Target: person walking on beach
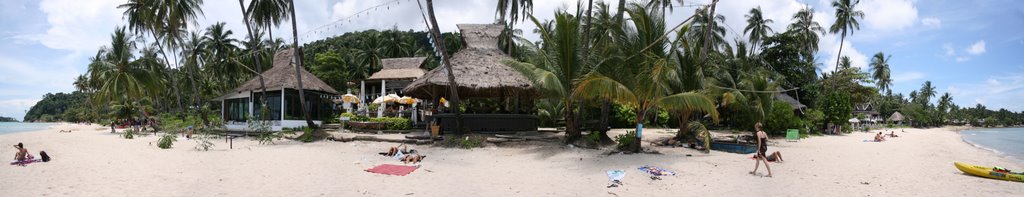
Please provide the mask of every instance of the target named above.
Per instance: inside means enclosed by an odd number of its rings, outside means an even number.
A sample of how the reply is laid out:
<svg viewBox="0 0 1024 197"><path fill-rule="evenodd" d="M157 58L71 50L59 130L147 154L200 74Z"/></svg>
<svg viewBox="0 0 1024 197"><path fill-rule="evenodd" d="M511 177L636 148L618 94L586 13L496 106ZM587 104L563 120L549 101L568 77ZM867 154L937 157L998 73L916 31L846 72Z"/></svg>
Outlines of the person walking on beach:
<svg viewBox="0 0 1024 197"><path fill-rule="evenodd" d="M757 151L755 157L755 167L754 171L751 171L750 174L755 175L759 167L760 163L763 162L768 172L767 177L772 177L772 173L768 163L766 154L767 144L767 135L762 129L762 124L758 121L755 125L757 144Z"/></svg>

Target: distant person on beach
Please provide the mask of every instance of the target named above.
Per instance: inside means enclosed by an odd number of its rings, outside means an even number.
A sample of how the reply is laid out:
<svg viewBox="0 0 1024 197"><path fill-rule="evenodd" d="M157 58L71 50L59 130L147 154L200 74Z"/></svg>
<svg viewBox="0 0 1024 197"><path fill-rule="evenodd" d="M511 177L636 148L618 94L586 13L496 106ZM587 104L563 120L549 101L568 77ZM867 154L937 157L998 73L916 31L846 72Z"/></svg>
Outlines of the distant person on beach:
<svg viewBox="0 0 1024 197"><path fill-rule="evenodd" d="M882 136L882 132L878 132L874 138L874 141L879 142L881 142L885 140L883 134Z"/></svg>
<svg viewBox="0 0 1024 197"><path fill-rule="evenodd" d="M900 137L898 135L894 134L894 131L891 131L889 135L891 137Z"/></svg>
<svg viewBox="0 0 1024 197"><path fill-rule="evenodd" d="M111 120L110 124L111 132L111 133L115 133L115 123L116 125L115 121Z"/></svg>
<svg viewBox="0 0 1024 197"><path fill-rule="evenodd" d="M768 172L767 177L772 177L772 173L769 166L767 159L766 153L767 149L767 135L762 129L762 125L759 121L755 125L757 144L757 151L755 157L755 167L754 171L751 171L750 174L756 174L760 164L763 162Z"/></svg>

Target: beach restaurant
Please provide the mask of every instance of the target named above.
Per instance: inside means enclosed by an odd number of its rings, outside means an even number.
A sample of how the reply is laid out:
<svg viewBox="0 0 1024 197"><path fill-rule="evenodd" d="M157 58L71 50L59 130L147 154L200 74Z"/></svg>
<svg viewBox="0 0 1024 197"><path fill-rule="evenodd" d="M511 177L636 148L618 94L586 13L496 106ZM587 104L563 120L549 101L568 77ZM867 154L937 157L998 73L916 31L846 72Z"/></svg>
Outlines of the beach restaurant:
<svg viewBox="0 0 1024 197"><path fill-rule="evenodd" d="M248 130L247 118L251 115L255 118L271 121L271 130L279 132L283 128L295 128L307 125L302 113L295 67L293 60L294 50L290 48L278 52L274 55L272 68L262 73L262 83L259 76L254 77L238 87L212 100L221 102L221 116L225 122L226 130L237 131ZM305 101L308 106L311 118L315 124L320 125L325 117L330 117L333 110L332 101L339 96L337 91L304 69L298 69L302 79ZM257 106L265 99L269 114L265 117L261 117Z"/></svg>
<svg viewBox="0 0 1024 197"><path fill-rule="evenodd" d="M406 57L404 58L386 58L380 60L383 68L366 79L360 82L359 98L363 101L373 101L377 98L390 94L395 94L399 96L404 96L403 89L413 81L423 76L427 71L422 68L427 57ZM381 103L382 107L378 107L376 114L377 117L383 117L388 104L386 103ZM359 102L359 112L370 113L366 111L366 102ZM401 117L412 117L412 114Z"/></svg>

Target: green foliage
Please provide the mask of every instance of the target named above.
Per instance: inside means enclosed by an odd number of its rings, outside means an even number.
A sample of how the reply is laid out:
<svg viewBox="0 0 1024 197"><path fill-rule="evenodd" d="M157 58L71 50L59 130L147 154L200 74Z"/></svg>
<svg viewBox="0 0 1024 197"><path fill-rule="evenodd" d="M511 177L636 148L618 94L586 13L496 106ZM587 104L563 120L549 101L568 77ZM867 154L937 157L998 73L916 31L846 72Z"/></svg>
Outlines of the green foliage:
<svg viewBox="0 0 1024 197"><path fill-rule="evenodd" d="M625 150L630 148L632 143L637 143L636 140L636 131L634 130L630 130L632 131L628 131L624 134L616 135L615 139L617 143L617 149L621 150Z"/></svg>
<svg viewBox="0 0 1024 197"><path fill-rule="evenodd" d="M815 131L813 133L820 133L821 132L820 128L823 128L825 124L824 119L824 113L816 109L811 108L804 110L804 129L800 129L801 132L806 134L808 133L812 133L811 131Z"/></svg>
<svg viewBox="0 0 1024 197"><path fill-rule="evenodd" d="M198 136L194 138L197 142L197 144L195 148L198 150L207 151L216 145L209 141L211 137L207 134L203 134Z"/></svg>
<svg viewBox="0 0 1024 197"><path fill-rule="evenodd" d="M601 142L602 135L603 133L599 131L590 131L588 134L583 136L583 140L586 145L590 147L597 147Z"/></svg>
<svg viewBox="0 0 1024 197"><path fill-rule="evenodd" d="M50 93L43 95L43 98L30 108L26 113L23 119L25 122L38 121L45 121L47 122L64 120L75 121L90 118L78 118L76 113L75 120L66 119L61 117L61 115L71 110L88 107L87 102L87 94L77 91L67 94L69 93L58 93L54 94ZM50 115L45 117L42 115Z"/></svg>
<svg viewBox="0 0 1024 197"><path fill-rule="evenodd" d="M319 139L319 135L318 137L315 133L316 129L307 127L301 127L303 134L296 139L305 143L313 142Z"/></svg>
<svg viewBox="0 0 1024 197"><path fill-rule="evenodd" d="M406 130L411 129L411 122L410 120L405 118L389 117L384 117L380 118L370 118L369 121L372 122L380 122L387 123L385 129L388 130Z"/></svg>
<svg viewBox="0 0 1024 197"><path fill-rule="evenodd" d="M167 149L171 148L174 142L177 141L177 136L172 133L168 133L164 135L158 140L158 147L162 149Z"/></svg>
<svg viewBox="0 0 1024 197"><path fill-rule="evenodd" d="M125 129L125 131L123 135L122 133L122 137L126 139L134 139L134 133L133 129Z"/></svg>
<svg viewBox="0 0 1024 197"><path fill-rule="evenodd" d="M13 118L9 117L6 117L0 116L0 122L17 122L17 120Z"/></svg>
<svg viewBox="0 0 1024 197"><path fill-rule="evenodd" d="M476 148L479 147L483 147L485 140L486 142L486 137L475 135L467 135L460 137L453 135L445 135L444 140L439 143L444 147L456 147L466 149Z"/></svg>
<svg viewBox="0 0 1024 197"><path fill-rule="evenodd" d="M351 118L350 119L350 121L369 121L369 117L364 116L360 116L352 113L343 113L338 116L347 117Z"/></svg>
<svg viewBox="0 0 1024 197"><path fill-rule="evenodd" d="M835 91L822 98L818 103L819 104L818 108L822 110L824 117L823 122L841 125L846 125L851 117L853 107L847 92L841 92Z"/></svg>
<svg viewBox="0 0 1024 197"><path fill-rule="evenodd" d="M610 117L612 123L612 127L619 128L626 128L635 127L636 117L635 108L631 106L627 105L614 105L614 110L611 119Z"/></svg>
<svg viewBox="0 0 1024 197"><path fill-rule="evenodd" d="M794 114L793 110L787 102L774 102L771 108L768 112L767 117L763 124L763 128L769 135L776 136L781 136L785 135L787 129L803 129L803 123L801 119Z"/></svg>

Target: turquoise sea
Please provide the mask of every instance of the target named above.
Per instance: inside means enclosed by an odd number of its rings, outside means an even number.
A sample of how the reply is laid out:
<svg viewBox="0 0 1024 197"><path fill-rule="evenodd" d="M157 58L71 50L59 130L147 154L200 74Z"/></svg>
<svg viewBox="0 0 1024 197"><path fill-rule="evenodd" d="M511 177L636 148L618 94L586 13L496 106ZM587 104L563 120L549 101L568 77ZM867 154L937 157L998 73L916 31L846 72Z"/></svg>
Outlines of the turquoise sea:
<svg viewBox="0 0 1024 197"><path fill-rule="evenodd" d="M981 129L974 129L960 132L964 141L965 141L977 147L993 151L999 154L1009 157L1018 161L1024 162L1024 128L985 128Z"/></svg>
<svg viewBox="0 0 1024 197"><path fill-rule="evenodd" d="M0 135L5 134L17 132L32 131L46 129L47 127L56 125L59 123L35 123L13 122L0 122Z"/></svg>

